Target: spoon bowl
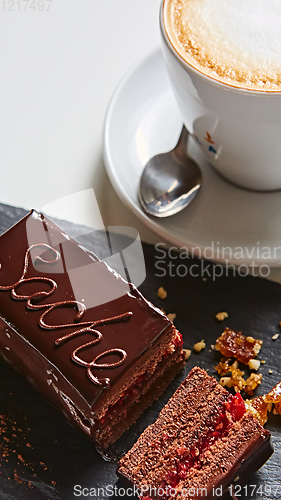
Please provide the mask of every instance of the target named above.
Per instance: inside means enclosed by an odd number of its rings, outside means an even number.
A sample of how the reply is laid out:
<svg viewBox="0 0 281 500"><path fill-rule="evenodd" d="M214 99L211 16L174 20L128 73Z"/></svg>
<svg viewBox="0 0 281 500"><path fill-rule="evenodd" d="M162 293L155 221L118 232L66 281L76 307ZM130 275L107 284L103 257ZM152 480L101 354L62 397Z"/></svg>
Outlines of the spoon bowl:
<svg viewBox="0 0 281 500"><path fill-rule="evenodd" d="M175 214L179 212L189 205L200 189L202 182L202 177L200 169L196 162L187 154L187 146L189 135L187 129L183 126L177 145L172 151L159 154L150 159L146 165L142 174L140 182L138 195L140 204L145 212L156 217L167 217Z"/></svg>

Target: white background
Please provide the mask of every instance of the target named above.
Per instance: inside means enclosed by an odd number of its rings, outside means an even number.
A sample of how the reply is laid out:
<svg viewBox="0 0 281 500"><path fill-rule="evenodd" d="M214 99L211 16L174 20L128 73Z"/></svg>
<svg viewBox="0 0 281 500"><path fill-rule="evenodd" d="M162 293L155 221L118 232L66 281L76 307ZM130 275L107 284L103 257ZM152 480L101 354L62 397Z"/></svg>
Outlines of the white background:
<svg viewBox="0 0 281 500"><path fill-rule="evenodd" d="M102 157L102 132L107 106L117 84L132 64L159 46L158 16L160 0L58 0L35 2L36 10L32 9L32 0L24 1L0 0L0 69L1 73L0 94L0 166L1 170L0 191L0 202L23 207L40 209L44 205L71 194L94 187L103 221L107 225L129 225L137 228L144 239L151 242L157 240L152 233L125 208L113 190L105 172ZM58 217L99 227L100 223L96 214L81 208L81 202L67 204L67 211L61 203L53 204L52 211ZM43 4L44 10L38 10Z"/></svg>
<svg viewBox="0 0 281 500"><path fill-rule="evenodd" d="M116 86L128 69L137 61L159 46L160 37L158 20L160 0L51 0L0 0L0 202L23 207L40 209L53 201L49 213L55 216L98 228L102 224L134 227L138 230L142 239L154 243L160 240L120 202L109 181L102 160L102 139L103 125L107 107ZM94 188L100 210L93 210L91 200L82 194L71 203L56 201L66 196ZM272 277L281 281L281 271L273 272Z"/></svg>

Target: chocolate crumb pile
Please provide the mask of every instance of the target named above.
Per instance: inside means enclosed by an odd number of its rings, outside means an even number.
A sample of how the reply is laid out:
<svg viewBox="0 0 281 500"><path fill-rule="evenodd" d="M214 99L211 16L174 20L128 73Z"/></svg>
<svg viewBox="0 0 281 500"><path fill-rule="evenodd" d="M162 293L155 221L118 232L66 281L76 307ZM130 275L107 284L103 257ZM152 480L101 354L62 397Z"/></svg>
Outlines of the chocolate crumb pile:
<svg viewBox="0 0 281 500"><path fill-rule="evenodd" d="M25 430L18 427L17 423L8 415L0 414L0 476L2 481L16 483L25 485L26 489L37 489L38 482L36 470L36 466L41 468L41 470L48 471L47 465L42 461L38 464L31 463L27 458L29 450L33 449L32 445L29 441L27 435L30 431L30 427ZM11 470L11 463L14 470L12 474L8 475L6 471L5 463L9 463L9 470ZM54 489L57 481L46 479L46 483L50 482L52 486L49 488Z"/></svg>

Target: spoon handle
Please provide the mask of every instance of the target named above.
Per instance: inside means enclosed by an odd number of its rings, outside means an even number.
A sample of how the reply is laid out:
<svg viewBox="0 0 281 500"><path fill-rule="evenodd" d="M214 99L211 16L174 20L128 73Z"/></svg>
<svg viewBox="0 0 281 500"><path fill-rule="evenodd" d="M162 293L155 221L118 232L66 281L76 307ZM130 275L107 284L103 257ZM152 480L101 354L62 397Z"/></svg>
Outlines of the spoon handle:
<svg viewBox="0 0 281 500"><path fill-rule="evenodd" d="M190 134L188 130L186 129L185 125L183 125L180 136L179 137L177 144L175 148L175 149L182 148L186 149L187 142Z"/></svg>
<svg viewBox="0 0 281 500"><path fill-rule="evenodd" d="M178 141L174 149L174 151L178 157L182 157L182 158L186 157L187 146L188 140L190 134L188 130L186 128L184 124L183 126Z"/></svg>
<svg viewBox="0 0 281 500"><path fill-rule="evenodd" d="M187 153L187 145L190 134L186 128L184 124L183 126L177 144L173 150L173 153L179 161L186 161Z"/></svg>

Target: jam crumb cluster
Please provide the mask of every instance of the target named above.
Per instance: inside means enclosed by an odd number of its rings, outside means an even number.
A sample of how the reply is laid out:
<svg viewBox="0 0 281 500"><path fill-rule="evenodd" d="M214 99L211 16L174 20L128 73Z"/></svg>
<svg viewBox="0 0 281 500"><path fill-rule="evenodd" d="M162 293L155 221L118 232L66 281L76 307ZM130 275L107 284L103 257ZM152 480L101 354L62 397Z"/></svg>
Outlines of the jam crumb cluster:
<svg viewBox="0 0 281 500"><path fill-rule="evenodd" d="M221 377L220 383L223 387L234 388L235 392L245 390L249 395L253 395L253 391L261 384L262 376L261 374L251 373L249 377L245 380L244 377L245 372L240 370L238 361L237 360L232 363L230 358L222 358L218 365L215 368Z"/></svg>
<svg viewBox="0 0 281 500"><path fill-rule="evenodd" d="M261 340L257 340L250 336L246 337L239 332L236 332L226 327L221 336L216 340L215 349L221 353L223 357L215 368L221 377L220 382L222 386L233 387L236 392L243 390L250 395L253 395L253 391L261 384L262 374L252 373L245 381L244 376L245 372L240 370L238 361L249 366L250 369L257 371L260 366L260 361L255 359L254 359L260 351L263 342ZM234 362L230 361L232 357L236 358Z"/></svg>
<svg viewBox="0 0 281 500"><path fill-rule="evenodd" d="M221 336L216 340L215 349L221 352L222 355L226 357L234 357L240 362L247 364L251 360L257 356L261 348L263 341L257 340L250 336L246 337L239 332L235 332L229 328L225 328L225 329Z"/></svg>
<svg viewBox="0 0 281 500"><path fill-rule="evenodd" d="M240 332L236 332L226 327L221 336L217 339L215 345L211 348L220 352L223 356L218 364L215 368L220 376L220 383L223 387L232 388L238 393L243 390L249 395L253 395L254 390L261 384L262 374L252 372L246 380L244 378L245 372L240 370L239 362L245 364L252 370L258 371L260 367L266 361L254 359L259 353L264 341L255 339L251 336L245 336ZM281 415L281 381L267 394L251 399L244 400L247 410L251 411L263 426L267 422L268 414L273 408L273 413ZM193 348L196 352L200 352L207 346L203 339L201 342L194 344ZM228 316L228 312L218 312L215 317L219 321L224 321ZM168 296L164 287L160 287L157 294L159 298L164 299ZM191 355L191 350L184 348L185 360L188 360ZM279 332L271 337L273 341L278 340ZM173 321L177 315L169 313L168 317ZM269 370L270 375L273 370ZM231 358L235 358L234 362ZM281 321L279 324L281 328Z"/></svg>
<svg viewBox="0 0 281 500"><path fill-rule="evenodd" d="M268 414L273 408L273 413L281 415L281 382L279 382L270 392L262 396L255 398L251 400L246 400L245 403L247 409L252 412L262 425L263 425L267 422Z"/></svg>

